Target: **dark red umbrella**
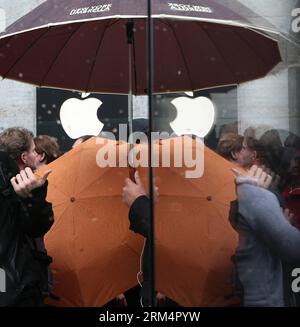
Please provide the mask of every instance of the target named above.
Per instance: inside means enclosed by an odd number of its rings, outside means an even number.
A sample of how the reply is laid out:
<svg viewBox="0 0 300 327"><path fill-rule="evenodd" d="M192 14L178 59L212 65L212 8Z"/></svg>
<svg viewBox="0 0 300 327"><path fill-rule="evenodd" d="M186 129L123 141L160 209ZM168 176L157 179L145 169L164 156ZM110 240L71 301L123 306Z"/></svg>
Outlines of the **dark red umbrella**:
<svg viewBox="0 0 300 327"><path fill-rule="evenodd" d="M132 92L138 95L145 94L147 87L147 37L146 33L147 1L137 0L104 0L100 2L92 0L48 0L9 27L0 39L0 73L2 77L29 83L39 86L51 87L91 92L96 92L126 94L130 93L129 78L129 66L128 35L126 25L129 19L133 19L133 39L131 67L132 75ZM262 30L255 30L251 23L237 13L212 0L182 0L178 3L166 0L156 0L151 2L154 21L154 93L160 93L202 89L218 86L237 84L264 76L281 60L277 42L264 34Z"/></svg>

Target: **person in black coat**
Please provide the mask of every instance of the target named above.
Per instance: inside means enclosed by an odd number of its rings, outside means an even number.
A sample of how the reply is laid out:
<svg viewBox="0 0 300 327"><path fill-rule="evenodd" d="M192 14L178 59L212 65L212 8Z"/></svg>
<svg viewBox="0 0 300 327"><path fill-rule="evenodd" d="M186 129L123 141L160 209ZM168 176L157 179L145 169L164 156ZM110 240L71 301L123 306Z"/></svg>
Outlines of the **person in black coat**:
<svg viewBox="0 0 300 327"><path fill-rule="evenodd" d="M35 243L36 238L42 238L51 227L53 223L53 216L52 205L46 201L47 189L47 177L51 171L47 171L42 178L38 178L33 172L36 155L32 133L23 128L11 128L3 132L0 136L0 169L0 264L2 283L5 288L0 291L0 306L43 306L44 290L48 282L48 266L51 259L45 253L38 250Z"/></svg>

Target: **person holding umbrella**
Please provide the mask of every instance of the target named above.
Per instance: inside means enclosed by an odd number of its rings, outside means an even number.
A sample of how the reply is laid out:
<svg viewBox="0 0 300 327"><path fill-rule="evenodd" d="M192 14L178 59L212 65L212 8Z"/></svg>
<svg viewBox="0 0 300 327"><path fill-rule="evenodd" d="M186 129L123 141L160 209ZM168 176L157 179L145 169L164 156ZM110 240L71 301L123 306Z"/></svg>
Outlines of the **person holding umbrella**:
<svg viewBox="0 0 300 327"><path fill-rule="evenodd" d="M0 218L0 268L5 272L6 290L0 294L0 306L29 307L37 307L44 306L44 298L48 285L48 277L47 268L52 259L44 252L39 251L36 240L42 238L51 227L54 221L53 216L52 205L46 201L47 189L47 178L51 170L46 171L40 179L32 171L36 168L37 156L32 133L24 128L9 128L0 134L1 166L1 190L0 199L1 203Z"/></svg>
<svg viewBox="0 0 300 327"><path fill-rule="evenodd" d="M123 189L123 201L129 208L129 212L128 216L130 221L130 229L136 233L142 235L145 239L143 258L142 270L143 276L143 280L141 294L141 302L142 306L149 306L150 302L149 275L149 268L147 262L149 249L148 248L147 238L149 237L149 222L150 202L142 182L139 175L137 170L134 175L135 182L128 178L125 181L125 185ZM162 305L166 303L167 299L165 295L159 292L158 292L156 296L157 303ZM155 187L155 199L157 202L159 194L158 187Z"/></svg>

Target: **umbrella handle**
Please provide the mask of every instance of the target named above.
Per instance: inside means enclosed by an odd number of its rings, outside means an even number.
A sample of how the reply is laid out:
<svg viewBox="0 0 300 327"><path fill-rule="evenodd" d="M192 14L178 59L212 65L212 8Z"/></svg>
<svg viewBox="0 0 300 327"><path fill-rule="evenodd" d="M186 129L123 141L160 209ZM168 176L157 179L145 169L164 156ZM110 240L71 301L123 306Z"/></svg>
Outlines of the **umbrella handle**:
<svg viewBox="0 0 300 327"><path fill-rule="evenodd" d="M129 178L135 183L136 183L135 178L135 176L136 168L130 166L129 169Z"/></svg>

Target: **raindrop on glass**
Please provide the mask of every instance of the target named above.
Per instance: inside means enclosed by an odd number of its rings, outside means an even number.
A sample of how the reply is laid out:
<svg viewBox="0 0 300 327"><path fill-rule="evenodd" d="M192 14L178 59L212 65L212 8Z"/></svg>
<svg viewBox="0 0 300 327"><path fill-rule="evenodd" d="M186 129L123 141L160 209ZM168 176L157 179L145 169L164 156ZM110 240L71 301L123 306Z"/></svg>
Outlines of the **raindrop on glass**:
<svg viewBox="0 0 300 327"><path fill-rule="evenodd" d="M51 115L52 113L51 109L50 111L49 109L47 112L48 115Z"/></svg>
<svg viewBox="0 0 300 327"><path fill-rule="evenodd" d="M163 32L167 32L168 30L165 26L163 29Z"/></svg>
<svg viewBox="0 0 300 327"><path fill-rule="evenodd" d="M23 73L19 73L18 76L19 78L23 78Z"/></svg>
<svg viewBox="0 0 300 327"><path fill-rule="evenodd" d="M55 122L59 125L61 125L61 121L59 120L58 120Z"/></svg>
<svg viewBox="0 0 300 327"><path fill-rule="evenodd" d="M55 109L57 107L56 104L52 104L52 108Z"/></svg>
<svg viewBox="0 0 300 327"><path fill-rule="evenodd" d="M178 70L177 73L179 76L183 73L182 72L181 70Z"/></svg>
<svg viewBox="0 0 300 327"><path fill-rule="evenodd" d="M42 104L41 106L42 108L46 108L48 106L46 104Z"/></svg>
<svg viewBox="0 0 300 327"><path fill-rule="evenodd" d="M123 109L119 109L119 114L123 114L124 112L124 110Z"/></svg>

